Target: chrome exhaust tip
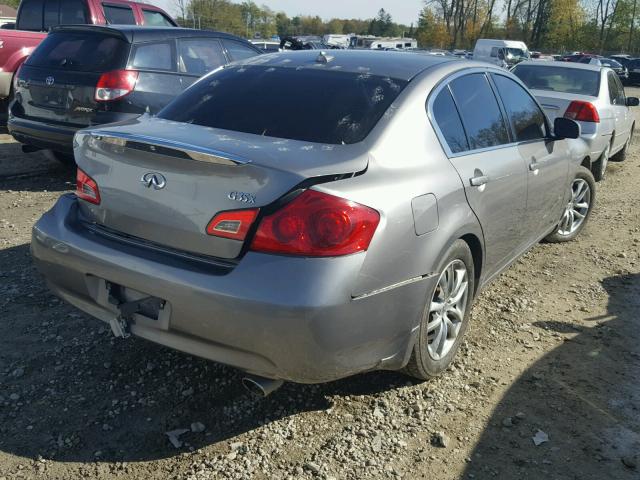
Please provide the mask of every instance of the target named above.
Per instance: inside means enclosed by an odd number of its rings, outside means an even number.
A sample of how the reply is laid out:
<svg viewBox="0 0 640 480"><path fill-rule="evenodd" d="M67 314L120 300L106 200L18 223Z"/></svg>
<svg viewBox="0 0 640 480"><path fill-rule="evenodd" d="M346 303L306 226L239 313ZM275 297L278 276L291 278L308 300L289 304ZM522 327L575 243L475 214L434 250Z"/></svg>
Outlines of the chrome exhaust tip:
<svg viewBox="0 0 640 480"><path fill-rule="evenodd" d="M242 378L242 384L248 392L257 397L263 398L272 393L283 385L285 381L265 378L252 375L249 375Z"/></svg>

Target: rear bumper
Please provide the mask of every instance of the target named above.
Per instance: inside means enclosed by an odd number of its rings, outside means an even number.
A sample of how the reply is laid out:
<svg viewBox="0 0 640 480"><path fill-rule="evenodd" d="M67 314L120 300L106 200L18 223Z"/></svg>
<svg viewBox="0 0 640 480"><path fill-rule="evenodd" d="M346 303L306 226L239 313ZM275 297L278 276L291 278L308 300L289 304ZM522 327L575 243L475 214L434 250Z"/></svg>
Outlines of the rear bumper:
<svg viewBox="0 0 640 480"><path fill-rule="evenodd" d="M354 299L350 295L365 254L334 258L299 258L249 253L235 266L219 270L214 267L202 268L188 263L143 255L128 245L101 238L78 222L77 201L73 195L65 195L34 226L31 247L34 261L54 292L87 313L107 322L118 315L118 309L106 301L98 285L106 281L164 299L170 307L170 317L166 323L135 317L130 329L133 334L163 345L235 367L257 375L304 383L325 382L372 369L398 369L406 364L412 347L427 293L436 280L430 277Z"/></svg>
<svg viewBox="0 0 640 480"><path fill-rule="evenodd" d="M96 115L96 122L90 125L74 127L42 121L24 118L16 114L15 102L9 107L10 114L7 124L7 128L9 132L15 139L21 143L42 149L48 149L69 154L73 154L73 138L76 132L81 129L104 124L129 120L137 117L141 114L133 113L135 114L112 112L104 112L104 115Z"/></svg>

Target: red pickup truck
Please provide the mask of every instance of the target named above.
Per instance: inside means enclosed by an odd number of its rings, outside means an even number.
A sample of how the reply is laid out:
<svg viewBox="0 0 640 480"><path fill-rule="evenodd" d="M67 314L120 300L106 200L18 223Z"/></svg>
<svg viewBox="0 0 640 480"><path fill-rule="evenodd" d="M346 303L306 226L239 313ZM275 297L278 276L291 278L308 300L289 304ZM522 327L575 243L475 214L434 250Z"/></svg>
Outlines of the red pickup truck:
<svg viewBox="0 0 640 480"><path fill-rule="evenodd" d="M18 68L44 38L51 27L70 24L94 24L98 25L121 24L156 26L177 26L174 20L161 8L142 3L125 0L22 0L18 10L15 30L7 29L0 29L0 101L3 114L11 99L13 78Z"/></svg>

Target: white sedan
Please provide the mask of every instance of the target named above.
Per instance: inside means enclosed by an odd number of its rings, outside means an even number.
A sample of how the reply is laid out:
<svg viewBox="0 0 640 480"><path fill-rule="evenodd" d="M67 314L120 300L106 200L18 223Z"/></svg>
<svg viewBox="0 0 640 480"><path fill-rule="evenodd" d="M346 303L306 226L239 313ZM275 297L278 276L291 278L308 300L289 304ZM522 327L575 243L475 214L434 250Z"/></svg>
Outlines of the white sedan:
<svg viewBox="0 0 640 480"><path fill-rule="evenodd" d="M604 178L608 161L624 161L635 129L635 120L628 107L639 105L638 98L626 96L623 86L615 72L611 68L577 63L547 63L527 61L519 64L512 70L528 87L537 99L552 122L557 117L563 116L577 121L581 127L581 137L586 144L587 154L583 162L593 173L596 180L600 181Z"/></svg>

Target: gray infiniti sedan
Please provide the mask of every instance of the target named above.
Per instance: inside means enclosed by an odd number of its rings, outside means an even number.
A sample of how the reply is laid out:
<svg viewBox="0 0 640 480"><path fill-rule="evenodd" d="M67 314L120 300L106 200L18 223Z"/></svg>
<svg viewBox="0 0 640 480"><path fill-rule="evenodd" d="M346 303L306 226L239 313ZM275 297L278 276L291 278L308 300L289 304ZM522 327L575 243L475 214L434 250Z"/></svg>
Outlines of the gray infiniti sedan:
<svg viewBox="0 0 640 480"><path fill-rule="evenodd" d="M32 254L55 294L110 325L116 336L134 335L243 370L248 384L265 394L287 381L316 384L375 369L403 370L423 380L437 375L450 365L467 330L471 305L481 289L542 238L556 243L574 239L584 227L595 202L594 178L579 162L585 154L576 147L581 127L571 119L559 117L552 126L539 105L517 77L502 69L485 64L393 52L337 51L305 51L261 56L230 65L201 79L154 117L83 130L76 135L77 193L64 195L33 227Z"/></svg>

